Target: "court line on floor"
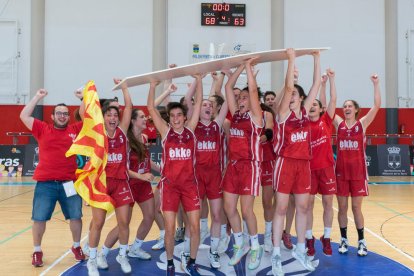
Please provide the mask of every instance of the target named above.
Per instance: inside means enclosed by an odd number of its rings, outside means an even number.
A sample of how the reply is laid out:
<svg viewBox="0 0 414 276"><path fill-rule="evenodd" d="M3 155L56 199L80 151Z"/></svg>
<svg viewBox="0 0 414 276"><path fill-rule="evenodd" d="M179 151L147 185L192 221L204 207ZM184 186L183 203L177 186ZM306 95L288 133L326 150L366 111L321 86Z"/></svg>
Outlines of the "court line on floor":
<svg viewBox="0 0 414 276"><path fill-rule="evenodd" d="M71 250L69 249L61 256L50 265L47 269L42 272L39 276L44 276L48 272L54 267L62 261L67 255L71 253ZM105 222L112 218L115 213L115 211L110 214L110 215L106 217ZM83 238L82 238L80 242L82 243L83 242L88 238L88 235L87 235Z"/></svg>
<svg viewBox="0 0 414 276"><path fill-rule="evenodd" d="M403 251L392 244L374 232L368 228L364 226L364 230L369 233L395 250L410 260L414 262L414 258L410 256ZM349 216L347 216L349 220L350 220L355 223L355 221ZM338 213L340 211L335 207L332 208ZM322 198L318 196L315 197L322 201Z"/></svg>
<svg viewBox="0 0 414 276"><path fill-rule="evenodd" d="M0 186L35 186L36 182L11 182L13 183L7 182L2 182L1 184L0 182Z"/></svg>

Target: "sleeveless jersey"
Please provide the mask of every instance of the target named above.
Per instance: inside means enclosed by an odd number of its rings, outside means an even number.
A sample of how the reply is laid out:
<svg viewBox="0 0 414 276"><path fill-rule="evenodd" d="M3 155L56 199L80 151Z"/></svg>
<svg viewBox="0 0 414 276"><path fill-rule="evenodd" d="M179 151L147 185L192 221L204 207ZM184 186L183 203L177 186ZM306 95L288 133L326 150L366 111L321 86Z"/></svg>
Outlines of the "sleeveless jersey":
<svg viewBox="0 0 414 276"><path fill-rule="evenodd" d="M124 179L128 179L128 172L127 174L128 166L128 141L126 136L122 130L117 126L114 136L112 138L107 135L108 141L108 158L106 167L105 168L107 178Z"/></svg>
<svg viewBox="0 0 414 276"><path fill-rule="evenodd" d="M274 144L274 151L277 156L286 157L296 159L309 160L311 159L310 138L310 125L308 115L303 107L301 108L302 118L297 118L294 112L292 111L285 121L275 124L275 133L277 133L276 138Z"/></svg>
<svg viewBox="0 0 414 276"><path fill-rule="evenodd" d="M169 183L178 185L196 182L194 169L195 161L195 149L196 139L194 133L186 127L184 129L180 134L176 132L170 127L166 136L162 142L163 149L162 158L162 168L161 173L162 177L167 179Z"/></svg>
<svg viewBox="0 0 414 276"><path fill-rule="evenodd" d="M138 160L138 156L135 152L131 150L130 152L129 159L130 163L129 165L129 169L135 172L141 174L148 173L151 171L150 156L149 151L146 147L145 155L145 159L140 162ZM142 137L144 144L147 144L148 142L145 136L143 134ZM139 179L134 179L137 180Z"/></svg>
<svg viewBox="0 0 414 276"><path fill-rule="evenodd" d="M325 112L316 122L310 121L311 133L311 142L310 142L312 154L312 158L310 162L310 166L311 170L321 169L334 166L334 162L331 141L332 123L333 119Z"/></svg>
<svg viewBox="0 0 414 276"><path fill-rule="evenodd" d="M228 146L230 160L243 160L262 161L263 153L260 144L260 135L262 131L263 127L256 125L253 121L250 115L250 112L246 112L242 115L239 110L234 113L231 123L230 127L229 148Z"/></svg>
<svg viewBox="0 0 414 276"><path fill-rule="evenodd" d="M336 172L337 177L344 180L364 180L368 179L365 155L366 140L362 125L360 121L358 121L352 126L349 128L343 120L339 125L337 131L337 149Z"/></svg>
<svg viewBox="0 0 414 276"><path fill-rule="evenodd" d="M205 166L213 166L220 165L221 161L220 157L221 153L221 134L222 130L215 120L206 125L199 121L195 130L195 136L197 141L196 146L196 165Z"/></svg>

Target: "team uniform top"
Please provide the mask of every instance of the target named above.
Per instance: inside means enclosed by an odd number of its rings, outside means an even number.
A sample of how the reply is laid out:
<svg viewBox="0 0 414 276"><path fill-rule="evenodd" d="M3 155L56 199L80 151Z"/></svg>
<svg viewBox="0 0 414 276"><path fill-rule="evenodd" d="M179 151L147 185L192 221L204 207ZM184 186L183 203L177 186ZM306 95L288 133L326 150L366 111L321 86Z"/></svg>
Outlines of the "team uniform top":
<svg viewBox="0 0 414 276"><path fill-rule="evenodd" d="M33 179L40 181L57 180L61 181L68 180L76 180L75 172L77 168L76 156L66 157L65 154L72 144L82 127L82 122L70 124L64 129L55 128L54 125L46 123L37 119L34 119L32 130L32 134L37 141L39 146L39 163L34 172Z"/></svg>
<svg viewBox="0 0 414 276"><path fill-rule="evenodd" d="M201 166L216 166L221 165L221 134L222 130L215 120L206 125L199 121L196 127L195 132L195 136L197 141L196 146L196 165Z"/></svg>
<svg viewBox="0 0 414 276"><path fill-rule="evenodd" d="M274 150L276 155L278 156L296 159L310 160L312 156L311 154L310 141L310 121L305 109L301 107L302 118L297 118L294 112L292 111L285 121L275 124L276 131L277 135L274 144Z"/></svg>
<svg viewBox="0 0 414 276"><path fill-rule="evenodd" d="M185 127L181 133L177 133L170 127L166 135L162 141L163 152L162 155L162 168L161 173L162 177L167 179L171 183L182 184L190 182L194 184L195 180L194 168L195 162L195 143L196 141L194 133L189 129Z"/></svg>
<svg viewBox="0 0 414 276"><path fill-rule="evenodd" d="M267 139L266 141L261 143L262 148L263 152L263 160L261 161L273 161L276 159L276 155L273 149L273 139L269 141ZM265 116L263 116L265 123L266 126ZM263 131L262 135L264 135L264 128ZM265 113L262 114L265 115Z"/></svg>
<svg viewBox="0 0 414 276"><path fill-rule="evenodd" d="M352 126L349 128L343 120L339 125L337 131L337 149L336 172L337 177L344 180L367 180L368 178L367 169L365 159L365 154L366 140L362 125L360 121L358 121Z"/></svg>
<svg viewBox="0 0 414 276"><path fill-rule="evenodd" d="M107 178L112 178L124 180L129 178L127 173L128 169L128 142L127 138L125 134L121 128L117 127L113 137L106 136L108 137L108 147L109 145L108 153L108 157L107 164L105 168Z"/></svg>
<svg viewBox="0 0 414 276"><path fill-rule="evenodd" d="M151 172L150 154L148 149L146 147L145 154L145 158L140 163L139 161L138 154L131 150L129 156L129 168L130 170L140 174L143 174ZM131 178L130 181L132 183L147 183L147 181L144 181L139 179ZM142 135L142 137L144 144L148 144L148 141L144 135Z"/></svg>
<svg viewBox="0 0 414 276"><path fill-rule="evenodd" d="M334 164L333 153L331 143L330 144L331 138L332 124L333 118L330 117L326 111L316 122L310 121L311 133L311 140L310 144L311 146L312 158L310 164L311 170L324 169L322 168L332 167Z"/></svg>
<svg viewBox="0 0 414 276"><path fill-rule="evenodd" d="M229 145L228 149L229 151L229 159L234 161L237 160L246 160L257 161L261 162L263 158L263 153L260 144L260 135L262 131L263 127L256 125L253 121L250 115L250 112L246 112L242 115L238 109L234 114L232 119L230 128Z"/></svg>

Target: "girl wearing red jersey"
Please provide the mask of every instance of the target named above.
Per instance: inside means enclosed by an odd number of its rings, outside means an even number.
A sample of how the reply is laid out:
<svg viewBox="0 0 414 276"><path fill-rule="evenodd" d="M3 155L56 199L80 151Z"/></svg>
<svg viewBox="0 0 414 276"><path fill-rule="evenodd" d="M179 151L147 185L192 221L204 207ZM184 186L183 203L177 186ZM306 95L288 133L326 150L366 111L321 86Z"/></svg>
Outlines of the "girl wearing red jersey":
<svg viewBox="0 0 414 276"><path fill-rule="evenodd" d="M336 194L336 180L334 168L334 162L331 142L332 122L335 115L336 103L336 89L334 80L335 74L333 70L327 69L327 75L322 76L322 84L320 94L321 101L315 99L309 111L309 115L311 130L311 140L312 158L310 162L311 176L311 188L310 197L307 215L306 242L307 252L308 256L314 256L315 252L314 244L315 240L312 233L313 219L313 212L315 196L318 192L322 195L324 231L324 235L320 237L323 247L324 254L329 256L333 254L330 242L330 236L332 227L333 215L333 195ZM330 101L325 113L323 110L323 105L326 101L326 97L325 93L326 87L326 82L329 77L330 85Z"/></svg>
<svg viewBox="0 0 414 276"><path fill-rule="evenodd" d="M277 115L277 137L274 149L277 156L275 173L276 207L273 219L273 238L274 246L272 258L272 271L274 275L283 275L280 251L280 243L282 236L283 226L289 199L289 194L293 193L295 198L296 216L296 229L298 240L296 247L292 252L292 256L296 259L308 270L312 271L315 269L306 255L305 241L306 221L306 213L308 205L311 182L310 167L311 152L310 145L310 130L308 113L313 102L318 92L320 84L320 56L319 52L312 53L314 60L314 67L313 84L307 98L302 88L298 85L294 85L294 69L295 53L294 49L287 49L288 62L288 66L284 90L282 98Z"/></svg>
<svg viewBox="0 0 414 276"><path fill-rule="evenodd" d="M337 196L339 210L338 214L338 218L341 234L341 242L338 251L343 254L348 252L347 226L348 222L347 218L348 202L348 197L351 196L352 208L355 223L358 233L358 256L364 256L368 253L364 236L364 218L361 210L362 206L363 197L368 195L368 188L367 181L368 177L365 159L365 131L374 119L381 105L381 99L378 76L375 74L370 77L374 87L374 105L365 116L358 120L357 117L360 110L358 103L353 100L346 100L343 106L344 120L337 115L334 122L337 132L337 150L336 171L337 183L338 187Z"/></svg>
<svg viewBox="0 0 414 276"><path fill-rule="evenodd" d="M175 269L173 260L174 242L174 232L176 216L180 202L187 214L189 223L191 236L190 247L190 258L187 266L182 268L185 272L191 275L199 275L195 261L200 240L200 228L199 224L200 212L200 202L194 170L195 156L195 138L194 131L198 123L202 99L202 76L196 75L197 86L196 91L195 103L192 117L187 120L186 113L186 108L179 103L169 103L167 112L169 116L169 124L163 120L158 111L154 105L156 82L151 82L147 103L148 110L153 119L155 125L161 136L163 147L163 162L161 174L162 178L160 182L161 192L161 207L164 216L165 230L165 245L167 257L167 275L174 275Z"/></svg>

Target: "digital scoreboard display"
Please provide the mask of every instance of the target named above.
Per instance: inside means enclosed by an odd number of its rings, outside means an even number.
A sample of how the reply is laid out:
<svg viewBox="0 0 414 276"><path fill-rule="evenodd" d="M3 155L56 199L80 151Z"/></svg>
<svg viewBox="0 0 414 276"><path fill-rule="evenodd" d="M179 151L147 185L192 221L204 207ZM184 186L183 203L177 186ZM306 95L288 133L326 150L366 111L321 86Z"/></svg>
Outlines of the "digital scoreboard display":
<svg viewBox="0 0 414 276"><path fill-rule="evenodd" d="M242 27L246 26L246 21L245 17L246 5L244 4L238 4L216 3L201 3L201 26L229 26Z"/></svg>

